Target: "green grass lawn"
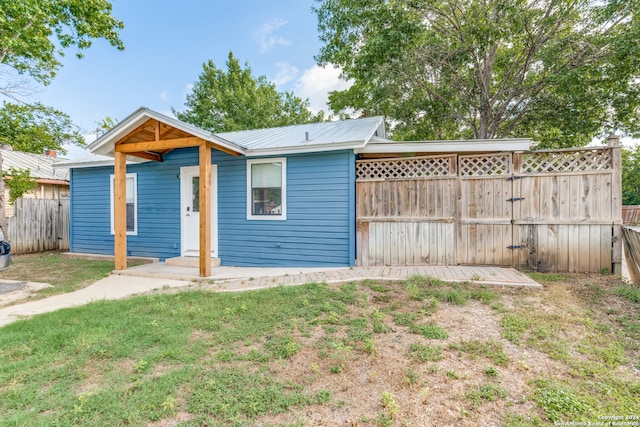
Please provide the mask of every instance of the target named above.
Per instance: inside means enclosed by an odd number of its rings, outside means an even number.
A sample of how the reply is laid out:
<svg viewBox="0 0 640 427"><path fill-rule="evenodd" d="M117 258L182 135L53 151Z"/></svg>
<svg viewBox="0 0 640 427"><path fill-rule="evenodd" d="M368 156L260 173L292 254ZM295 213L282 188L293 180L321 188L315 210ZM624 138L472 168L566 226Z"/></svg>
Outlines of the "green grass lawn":
<svg viewBox="0 0 640 427"><path fill-rule="evenodd" d="M69 292L79 289L107 276L114 268L114 262L62 257L59 252L47 252L43 253L18 255L12 256L12 264L10 268L0 273L0 279L50 283L54 287L41 290L38 294L44 296Z"/></svg>
<svg viewBox="0 0 640 427"><path fill-rule="evenodd" d="M597 421L600 415L640 415L640 304L636 290L611 277L567 276L562 281L544 282L544 292L447 284L433 279L414 277L404 282L366 281L341 285L312 284L239 293L198 291L142 296L120 301L101 301L16 322L0 329L0 422L3 426L102 425L158 426L171 425L249 426L356 425L366 426L475 425L481 422L513 426L551 425L561 421Z"/></svg>

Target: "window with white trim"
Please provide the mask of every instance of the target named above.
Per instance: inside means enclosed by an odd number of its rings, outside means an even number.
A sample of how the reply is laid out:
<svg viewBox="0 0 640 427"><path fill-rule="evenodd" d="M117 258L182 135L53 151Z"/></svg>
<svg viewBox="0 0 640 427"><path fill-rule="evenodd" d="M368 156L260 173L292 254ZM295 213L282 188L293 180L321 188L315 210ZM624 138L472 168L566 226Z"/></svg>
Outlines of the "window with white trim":
<svg viewBox="0 0 640 427"><path fill-rule="evenodd" d="M263 159L247 160L247 219L254 220L286 220L286 158L271 158L269 159Z"/></svg>
<svg viewBox="0 0 640 427"><path fill-rule="evenodd" d="M126 227L127 235L137 235L137 174L133 173L126 174ZM114 186L115 178L112 173L110 176L110 207L111 229L111 233L115 235L114 220Z"/></svg>

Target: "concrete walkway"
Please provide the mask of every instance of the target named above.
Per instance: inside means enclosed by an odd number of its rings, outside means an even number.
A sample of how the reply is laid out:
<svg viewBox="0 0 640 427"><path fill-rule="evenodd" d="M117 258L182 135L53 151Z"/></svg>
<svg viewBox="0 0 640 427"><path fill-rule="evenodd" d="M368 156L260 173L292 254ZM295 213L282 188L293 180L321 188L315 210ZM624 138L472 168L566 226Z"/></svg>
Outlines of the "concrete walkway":
<svg viewBox="0 0 640 427"><path fill-rule="evenodd" d="M134 267L117 272L81 290L21 304L0 308L0 326L34 315L89 303L93 301L119 299L156 290L196 288L230 292L296 285L307 283L336 283L367 279L388 280L403 280L413 275L426 275L450 282L470 282L489 285L525 287L535 289L542 289L541 285L522 273L512 268L466 266L377 267L331 268L267 268L217 267L212 270L212 276L203 279L198 276L198 270L194 268L167 266L163 263L153 263Z"/></svg>

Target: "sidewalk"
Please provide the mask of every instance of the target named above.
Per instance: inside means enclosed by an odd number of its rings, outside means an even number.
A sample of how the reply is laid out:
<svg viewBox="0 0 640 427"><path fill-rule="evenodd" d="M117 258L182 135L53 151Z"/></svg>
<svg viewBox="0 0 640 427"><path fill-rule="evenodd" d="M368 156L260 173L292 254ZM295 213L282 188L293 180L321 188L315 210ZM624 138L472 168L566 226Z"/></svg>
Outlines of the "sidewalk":
<svg viewBox="0 0 640 427"><path fill-rule="evenodd" d="M130 268L126 270L117 272L81 290L21 304L0 308L0 326L34 315L86 304L94 301L120 299L154 290L187 288L209 289L213 291L233 292L312 283L336 283L367 279L386 280L403 280L413 275L426 275L450 282L470 282L489 285L525 287L535 289L542 289L541 285L522 273L511 268L464 266L382 267L326 268L265 268L219 267L214 268L210 277L203 279L197 276L197 268L167 266L163 263L153 263Z"/></svg>

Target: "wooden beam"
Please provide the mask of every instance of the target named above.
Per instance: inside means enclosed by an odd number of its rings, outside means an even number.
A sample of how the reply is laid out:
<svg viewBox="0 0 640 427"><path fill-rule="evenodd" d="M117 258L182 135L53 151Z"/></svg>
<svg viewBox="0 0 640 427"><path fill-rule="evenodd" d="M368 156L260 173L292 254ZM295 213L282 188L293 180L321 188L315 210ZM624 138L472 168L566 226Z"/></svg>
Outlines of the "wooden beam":
<svg viewBox="0 0 640 427"><path fill-rule="evenodd" d="M142 130L146 127L148 126L152 119L149 119L139 126L135 128L135 129L128 133L123 137L119 139L118 143L122 143L124 141Z"/></svg>
<svg viewBox="0 0 640 427"><path fill-rule="evenodd" d="M160 139L160 128L161 124L160 121L156 120L155 131L155 141L159 141Z"/></svg>
<svg viewBox="0 0 640 427"><path fill-rule="evenodd" d="M236 156L240 156L242 154L240 153L222 146L211 142L207 142L207 145L211 148Z"/></svg>
<svg viewBox="0 0 640 427"><path fill-rule="evenodd" d="M119 152L128 153L147 151L161 151L169 149L192 147L201 145L205 141L200 138L194 137L188 137L184 138L180 138L164 140L136 142L135 143L117 144L115 147L115 151Z"/></svg>
<svg viewBox="0 0 640 427"><path fill-rule="evenodd" d="M132 153L128 153L129 155L138 157L158 162L163 162L163 157L162 155L158 153L148 152L136 152Z"/></svg>
<svg viewBox="0 0 640 427"><path fill-rule="evenodd" d="M115 152L114 157L115 161L114 166L114 242L115 270L124 270L127 266L127 247L126 224L126 153Z"/></svg>
<svg viewBox="0 0 640 427"><path fill-rule="evenodd" d="M200 255L199 264L201 277L207 277L211 275L211 179L211 149L204 141L199 148L199 182L200 234L199 238L200 250Z"/></svg>

